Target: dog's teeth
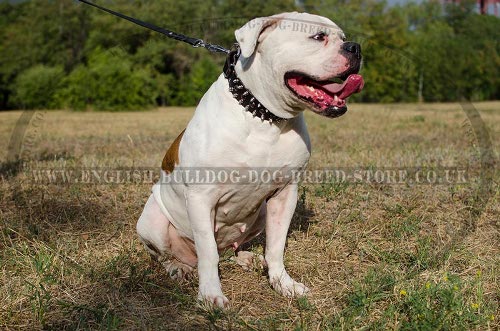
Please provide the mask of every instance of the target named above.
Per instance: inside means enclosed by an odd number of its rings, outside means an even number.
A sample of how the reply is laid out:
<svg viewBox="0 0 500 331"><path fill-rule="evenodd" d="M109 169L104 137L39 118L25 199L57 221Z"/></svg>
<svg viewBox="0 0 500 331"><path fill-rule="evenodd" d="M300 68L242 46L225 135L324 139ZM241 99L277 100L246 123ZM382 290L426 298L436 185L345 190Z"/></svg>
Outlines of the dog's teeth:
<svg viewBox="0 0 500 331"><path fill-rule="evenodd" d="M315 91L314 87L310 86L305 86L310 90L308 91L314 92Z"/></svg>

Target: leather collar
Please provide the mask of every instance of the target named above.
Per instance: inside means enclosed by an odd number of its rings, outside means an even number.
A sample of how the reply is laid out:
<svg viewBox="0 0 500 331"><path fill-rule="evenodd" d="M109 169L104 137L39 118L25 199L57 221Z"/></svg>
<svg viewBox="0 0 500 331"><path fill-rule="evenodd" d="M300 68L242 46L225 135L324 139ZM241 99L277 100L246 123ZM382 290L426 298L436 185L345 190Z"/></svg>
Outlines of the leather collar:
<svg viewBox="0 0 500 331"><path fill-rule="evenodd" d="M235 66L239 57L241 52L238 44L235 44L233 48L227 57L224 67L223 73L229 84L229 90L238 103L244 107L246 111L250 112L254 116L264 121L268 121L270 124L275 123L279 123L286 120L286 119L276 116L260 103L244 85L242 81L236 76Z"/></svg>

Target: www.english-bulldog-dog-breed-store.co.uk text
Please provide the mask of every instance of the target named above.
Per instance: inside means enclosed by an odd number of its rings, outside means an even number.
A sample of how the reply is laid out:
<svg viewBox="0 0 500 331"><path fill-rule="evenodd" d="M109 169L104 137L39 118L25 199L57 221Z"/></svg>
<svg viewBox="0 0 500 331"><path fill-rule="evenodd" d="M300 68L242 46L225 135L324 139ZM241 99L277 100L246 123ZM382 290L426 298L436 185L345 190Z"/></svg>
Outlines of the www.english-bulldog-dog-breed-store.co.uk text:
<svg viewBox="0 0 500 331"><path fill-rule="evenodd" d="M307 287L291 278L285 269L283 258L287 233L297 202L297 183L293 181L220 183L203 184L187 182L173 184L167 179L178 169L193 168L304 169L310 157L310 142L302 111L307 109L329 118L341 117L347 110L346 99L363 88L363 78L358 74L361 63L361 52L359 44L347 41L343 31L329 19L311 14L294 12L253 19L235 32L237 47L229 55L223 72L202 98L186 128L171 145L163 160L160 181L155 185L137 224L138 235L151 255L159 259L173 278L183 278L197 268L199 279L198 298L222 307L229 303L222 290L218 272L219 253L230 248L236 250L241 245L265 231L266 241L263 263L267 266L270 285L278 292L288 297L304 295L309 291ZM251 255L237 252L237 257L251 264Z"/></svg>

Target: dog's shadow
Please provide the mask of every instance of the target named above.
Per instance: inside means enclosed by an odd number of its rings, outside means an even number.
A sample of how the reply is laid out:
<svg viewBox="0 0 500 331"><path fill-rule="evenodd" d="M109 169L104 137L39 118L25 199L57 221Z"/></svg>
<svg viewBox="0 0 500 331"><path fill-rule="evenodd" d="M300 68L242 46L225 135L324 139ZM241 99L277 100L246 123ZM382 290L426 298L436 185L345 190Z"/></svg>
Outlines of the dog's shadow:
<svg viewBox="0 0 500 331"><path fill-rule="evenodd" d="M311 220L313 219L315 215L314 210L309 207L308 206L304 196L300 197L297 203L296 209L291 222L289 229L289 233L296 231L307 232L311 224L315 222Z"/></svg>
<svg viewBox="0 0 500 331"><path fill-rule="evenodd" d="M305 194L304 194L298 198L297 204L290 226L288 230L288 236L293 232L300 231L298 232L306 233L311 225L316 222L312 221L315 215L314 210L308 206L305 198ZM260 246L265 247L265 232L250 241L241 245L241 250L253 251L256 247Z"/></svg>

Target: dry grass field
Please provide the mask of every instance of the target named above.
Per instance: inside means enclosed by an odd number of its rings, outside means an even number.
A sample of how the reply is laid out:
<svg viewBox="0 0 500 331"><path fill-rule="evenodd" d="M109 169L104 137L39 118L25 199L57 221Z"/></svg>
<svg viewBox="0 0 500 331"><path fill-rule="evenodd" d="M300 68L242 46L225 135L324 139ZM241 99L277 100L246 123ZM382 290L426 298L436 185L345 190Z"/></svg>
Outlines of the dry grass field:
<svg viewBox="0 0 500 331"><path fill-rule="evenodd" d="M223 289L232 304L228 310L210 309L196 303L197 278L177 284L156 264L152 264L135 233L135 224L150 193L150 183L98 184L72 183L43 184L33 181L33 169L89 167L112 169L127 167L159 167L165 150L191 117L192 109L168 108L142 112L84 112L50 111L35 114L25 134L23 154L27 161L21 167L7 159L8 142L21 112L0 112L0 328L8 330L64 329L149 330L173 329L314 330L498 330L500 326L500 202L498 163L480 158L486 153L479 140L489 136L496 159L500 148L500 101L475 104L487 129L481 133L471 126L460 104L385 105L352 105L348 113L339 119L327 120L311 113L305 114L314 150L309 168L377 169L382 168L441 169L448 166L467 170L466 182L439 184L395 184L338 182L301 185L298 205L288 239L285 262L291 275L311 287L310 296L289 300L276 294L268 284L265 271L257 265L250 271L244 271L231 260L231 251L221 256L220 269ZM248 247L255 252L263 252L262 241L258 239Z"/></svg>

